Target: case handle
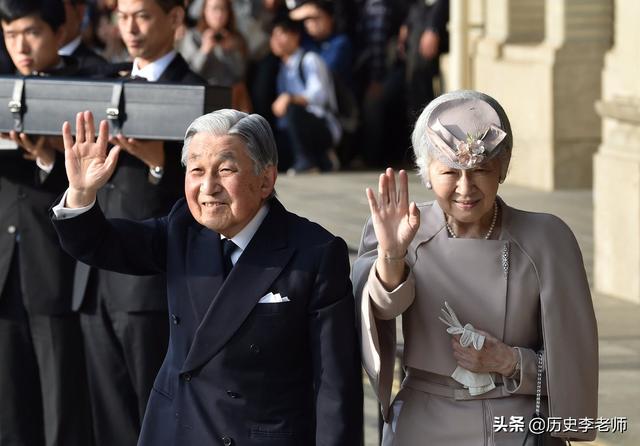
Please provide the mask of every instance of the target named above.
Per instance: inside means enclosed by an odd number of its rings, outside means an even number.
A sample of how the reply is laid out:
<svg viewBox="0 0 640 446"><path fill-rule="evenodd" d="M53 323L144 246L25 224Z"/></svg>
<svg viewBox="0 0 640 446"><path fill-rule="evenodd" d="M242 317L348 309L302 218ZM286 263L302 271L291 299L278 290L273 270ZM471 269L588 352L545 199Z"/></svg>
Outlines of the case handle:
<svg viewBox="0 0 640 446"><path fill-rule="evenodd" d="M24 77L15 81L11 100L8 103L8 108L12 115L14 120L14 125L13 127L16 132L22 132L24 128L23 121L23 116L26 110L26 106L24 102L24 90L25 82Z"/></svg>
<svg viewBox="0 0 640 446"><path fill-rule="evenodd" d="M112 129L113 134L117 134L121 132L122 126L127 117L124 108L124 82L118 82L113 85L110 106L106 108L106 115Z"/></svg>

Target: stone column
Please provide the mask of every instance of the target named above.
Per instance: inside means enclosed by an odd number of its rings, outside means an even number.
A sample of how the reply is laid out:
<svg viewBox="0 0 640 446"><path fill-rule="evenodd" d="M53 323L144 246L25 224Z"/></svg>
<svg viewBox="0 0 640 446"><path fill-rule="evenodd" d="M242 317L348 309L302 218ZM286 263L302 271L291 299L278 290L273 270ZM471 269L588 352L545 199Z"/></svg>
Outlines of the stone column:
<svg viewBox="0 0 640 446"><path fill-rule="evenodd" d="M636 21L640 14L640 3L636 0L615 0L614 46L606 56L602 87L602 99L597 104L597 109L602 119L602 142L594 158L594 276L595 286L598 291L640 303L640 63L640 29Z"/></svg>
<svg viewBox="0 0 640 446"><path fill-rule="evenodd" d="M470 88L469 73L470 67L469 60L468 37L468 4L467 0L452 0L450 4L450 18L449 25L450 37L449 60L449 72L450 70L448 90L453 90L466 89Z"/></svg>
<svg viewBox="0 0 640 446"><path fill-rule="evenodd" d="M514 152L511 171L507 180L511 183L546 190L562 188L590 187L592 180L592 157L600 140L599 119L592 105L600 96L601 71L605 52L610 47L612 24L612 0L487 0L487 36L479 43L474 62L474 86L492 95L502 103L510 117L514 135Z"/></svg>

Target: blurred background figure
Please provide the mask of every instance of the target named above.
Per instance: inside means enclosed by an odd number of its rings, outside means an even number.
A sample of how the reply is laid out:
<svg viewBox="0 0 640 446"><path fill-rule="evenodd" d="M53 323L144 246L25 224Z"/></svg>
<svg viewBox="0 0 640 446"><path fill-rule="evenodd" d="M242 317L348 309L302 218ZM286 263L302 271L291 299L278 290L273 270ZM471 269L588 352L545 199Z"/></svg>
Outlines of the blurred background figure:
<svg viewBox="0 0 640 446"><path fill-rule="evenodd" d="M236 16L238 28L245 37L249 51L248 66L246 80L254 111L267 119L274 128L275 119L270 106L276 98L276 79L280 60L270 50L270 39L272 23L276 17L286 14L287 10L284 0L234 0L233 5Z"/></svg>
<svg viewBox="0 0 640 446"><path fill-rule="evenodd" d="M76 446L91 445L91 426L82 338L78 317L72 310L72 296L74 260L62 250L48 220L48 208L67 186L63 154L56 149L56 137L33 137L13 131L1 137L11 139L19 148L0 151L0 364L0 446ZM64 37L65 10L61 0L0 0L0 18L6 48L18 75L69 76L76 72L76 62L71 58L58 56L58 49Z"/></svg>
<svg viewBox="0 0 640 446"><path fill-rule="evenodd" d="M244 38L237 30L235 18L231 0L207 0L202 3L202 9L200 17L195 27L187 29L184 35L177 43L178 50L189 64L192 70L206 79L209 84L232 87L233 95L232 104L234 108L250 112L251 106L248 91L244 82L245 78L248 52Z"/></svg>
<svg viewBox="0 0 640 446"><path fill-rule="evenodd" d="M130 62L131 58L122 40L117 24L117 18L115 12L115 1L107 0L99 0L87 4L87 11L84 18L85 21L82 33L85 44L94 50L110 63Z"/></svg>
<svg viewBox="0 0 640 446"><path fill-rule="evenodd" d="M289 2L290 12L290 19L303 22L307 35L303 39L302 46L306 49L318 53L329 69L334 86L337 106L337 117L340 122L343 132L336 150L341 166L347 166L353 157L352 145L354 134L358 127L359 109L353 89L352 71L353 49L350 37L346 33L339 30L335 14L337 5L331 0L295 0Z"/></svg>
<svg viewBox="0 0 640 446"><path fill-rule="evenodd" d="M299 0L290 2L290 16L293 20L303 22L309 38L303 41L303 46L307 49L317 52L323 59L334 76L351 87L352 81L352 68L353 50L351 40L346 33L338 31L334 15L335 3L331 0Z"/></svg>
<svg viewBox="0 0 640 446"><path fill-rule="evenodd" d="M4 39L0 39L0 74L10 74L15 72L15 67L7 51L4 41Z"/></svg>
<svg viewBox="0 0 640 446"><path fill-rule="evenodd" d="M286 15L274 22L271 39L271 50L281 61L277 77L277 97L272 106L273 115L277 118L276 129L279 153L279 168L293 174L316 171L327 171L337 167L329 158L329 153L339 142L342 130L335 114L337 107L334 89L329 70L321 57L300 47L302 28L300 23L293 21Z"/></svg>
<svg viewBox="0 0 640 446"><path fill-rule="evenodd" d="M404 63L396 54L395 38L408 10L408 2L400 0L356 0L357 7L354 70L356 92L362 112L360 129L358 137L359 145L359 156L364 165L371 167L377 167L396 163L406 157L406 153L409 146L408 133L408 122L404 119L406 106L404 98L405 84Z"/></svg>
<svg viewBox="0 0 640 446"><path fill-rule="evenodd" d="M61 56L71 56L76 59L80 68L88 67L105 64L107 61L82 41L82 27L87 10L85 0L63 0L65 11L65 22L63 26L65 34L63 45L58 52Z"/></svg>
<svg viewBox="0 0 640 446"><path fill-rule="evenodd" d="M449 16L449 0L427 0L423 1L417 1L411 6L406 19L400 29L398 37L398 50L400 54L406 61L406 91L408 118L410 122L414 121L419 113L436 95L434 88L434 79L439 78L440 68L439 58L442 53L447 52L449 43L447 27Z"/></svg>

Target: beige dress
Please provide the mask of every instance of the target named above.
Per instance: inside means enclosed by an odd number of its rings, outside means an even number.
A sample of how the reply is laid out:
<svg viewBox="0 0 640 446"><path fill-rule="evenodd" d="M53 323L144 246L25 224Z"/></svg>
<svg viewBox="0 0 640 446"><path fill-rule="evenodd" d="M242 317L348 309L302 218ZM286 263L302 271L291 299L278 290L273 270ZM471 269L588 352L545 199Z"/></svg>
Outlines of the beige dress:
<svg viewBox="0 0 640 446"><path fill-rule="evenodd" d="M535 408L537 352L543 352L545 371L543 382L543 413L547 416L570 418L596 417L598 361L595 317L581 255L573 234L563 222L551 215L528 213L508 207L500 200L502 227L499 240L449 239L444 223L444 215L436 202L420 205L421 226L408 251L406 260L409 270L407 280L391 292L386 291L376 276L375 265L377 241L370 221L365 228L358 258L354 264L353 277L356 295L360 299L363 363L379 399L385 421L383 444L399 446L432 445L522 445L526 426ZM494 374L496 389L474 397L450 376L457 365L452 353L450 337L438 317L446 299L461 321L488 332L507 344L520 348L522 368L520 376L510 379ZM399 394L391 402L391 392L396 345L395 318L400 315L402 319L404 342L403 366L407 374ZM577 440L594 439L595 431L574 432L569 420L568 430L553 433L546 439L546 445L563 444L562 438ZM499 428L499 421L509 426ZM525 428L518 428L521 419Z"/></svg>

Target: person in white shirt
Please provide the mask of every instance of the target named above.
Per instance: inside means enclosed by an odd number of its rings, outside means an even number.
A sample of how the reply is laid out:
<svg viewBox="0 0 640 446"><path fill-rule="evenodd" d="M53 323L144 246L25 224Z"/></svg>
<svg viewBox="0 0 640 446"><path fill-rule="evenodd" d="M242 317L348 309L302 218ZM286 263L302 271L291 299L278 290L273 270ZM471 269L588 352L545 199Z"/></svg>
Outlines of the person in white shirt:
<svg viewBox="0 0 640 446"><path fill-rule="evenodd" d="M334 167L329 158L329 151L338 144L342 131L336 116L337 105L332 78L325 63L319 55L313 52L306 52L300 47L301 23L293 21L285 16L277 20L274 24L271 36L271 48L273 53L281 59L280 68L277 77L277 97L271 106L276 120L278 142L281 156L283 160L282 169L290 168L290 173L299 173L313 171L327 171Z"/></svg>
<svg viewBox="0 0 640 446"><path fill-rule="evenodd" d="M81 33L83 20L86 12L86 0L64 0L65 14L65 22L63 26L65 33L65 37L62 46L58 51L59 55L64 56L73 57L81 68L98 66L106 64L108 62L83 42Z"/></svg>

